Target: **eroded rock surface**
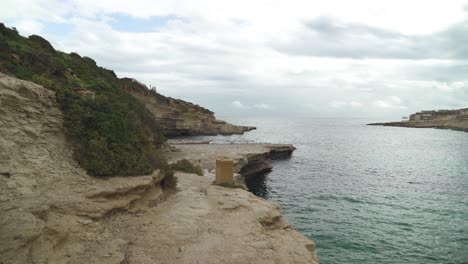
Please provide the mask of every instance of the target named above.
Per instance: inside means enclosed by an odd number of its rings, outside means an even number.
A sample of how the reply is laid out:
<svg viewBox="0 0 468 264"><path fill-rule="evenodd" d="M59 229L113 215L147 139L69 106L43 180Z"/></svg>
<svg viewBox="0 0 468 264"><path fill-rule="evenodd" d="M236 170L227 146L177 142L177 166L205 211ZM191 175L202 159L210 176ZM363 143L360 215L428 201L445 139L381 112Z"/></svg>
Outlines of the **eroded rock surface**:
<svg viewBox="0 0 468 264"><path fill-rule="evenodd" d="M158 206L145 210L142 217L136 217L129 214L120 214L113 217L108 222L110 226L119 226L113 230L130 230L120 234L125 241L131 241L126 253L126 263L184 263L188 264L247 263L318 263L314 243L297 232L288 224L277 204L261 199L246 191L238 189L229 189L212 185L211 180L206 177L183 173L177 173L180 191L171 196ZM127 224L133 222L132 226Z"/></svg>
<svg viewBox="0 0 468 264"><path fill-rule="evenodd" d="M53 92L33 83L22 81L0 74L0 264L26 263L102 263L106 264L157 263L317 263L314 244L291 228L282 215L278 205L256 197L244 190L228 189L212 185L209 178L188 174L178 173L179 183L178 191L170 195L160 189L161 176L158 171L151 175L135 177L117 177L101 179L90 177L75 164L63 133L63 117L57 106Z"/></svg>
<svg viewBox="0 0 468 264"><path fill-rule="evenodd" d="M120 263L106 258L98 260L101 253L114 251L115 243L108 243L109 234L92 232L92 226L101 223L103 218L112 212L131 209L133 205L143 199L149 202L158 199L163 194L159 184L162 178L158 171L151 175L130 178L118 177L106 179L99 179L88 176L85 171L78 167L72 158L71 150L67 144L63 132L63 118L55 99L54 93L38 85L0 74L0 232L0 263L83 263L87 253L95 259L89 263Z"/></svg>

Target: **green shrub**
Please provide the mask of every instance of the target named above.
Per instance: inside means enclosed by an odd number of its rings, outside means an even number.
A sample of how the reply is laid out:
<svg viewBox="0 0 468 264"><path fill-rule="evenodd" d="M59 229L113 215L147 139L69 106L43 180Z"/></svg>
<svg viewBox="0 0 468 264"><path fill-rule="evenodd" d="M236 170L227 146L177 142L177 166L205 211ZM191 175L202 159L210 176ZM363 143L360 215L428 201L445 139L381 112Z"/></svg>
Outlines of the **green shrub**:
<svg viewBox="0 0 468 264"><path fill-rule="evenodd" d="M171 167L173 170L196 174L200 176L203 176L203 172L200 166L196 165L195 165L188 160L186 159L182 159L173 164L171 164Z"/></svg>
<svg viewBox="0 0 468 264"><path fill-rule="evenodd" d="M173 170L169 167L167 167L163 169L165 176L162 182L161 183L161 187L164 189L174 189L177 185L178 180L177 179L175 176L174 170Z"/></svg>
<svg viewBox="0 0 468 264"><path fill-rule="evenodd" d="M48 41L39 36L23 37L14 30L6 27L0 23L0 71L18 78L35 82L55 91L57 95L57 100L64 114L64 125L67 138L73 145L75 157L80 165L92 175L99 176L150 174L154 169L167 167L167 163L158 152L158 147L166 140L152 114L142 104L125 91L131 85L141 89L147 89L139 83L117 78L114 72L97 66L95 61L87 57L82 57L75 53L68 54L55 50ZM168 186L174 185L176 181L168 179ZM93 94L92 97L84 95L82 91Z"/></svg>
<svg viewBox="0 0 468 264"><path fill-rule="evenodd" d="M41 85L45 87L53 87L54 85L53 81L49 79L43 75L32 74L32 82L36 83L37 84Z"/></svg>

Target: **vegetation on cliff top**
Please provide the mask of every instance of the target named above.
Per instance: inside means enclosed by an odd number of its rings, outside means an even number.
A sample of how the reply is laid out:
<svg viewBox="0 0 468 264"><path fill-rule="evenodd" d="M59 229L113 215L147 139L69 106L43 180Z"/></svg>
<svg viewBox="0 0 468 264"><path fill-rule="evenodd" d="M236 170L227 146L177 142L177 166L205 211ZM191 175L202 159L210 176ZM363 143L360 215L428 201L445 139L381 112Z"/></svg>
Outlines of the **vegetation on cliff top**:
<svg viewBox="0 0 468 264"><path fill-rule="evenodd" d="M203 176L203 172L201 167L198 165L194 165L193 163L186 159L182 159L173 164L170 165L173 170L196 174L200 176Z"/></svg>
<svg viewBox="0 0 468 264"><path fill-rule="evenodd" d="M157 151L157 147L165 140L152 114L138 101L126 92L126 88L137 87L141 89L143 85L131 79L119 79L113 71L97 66L93 59L73 53L68 54L55 50L48 41L39 36L33 35L27 38L20 36L15 29L9 29L0 23L0 71L18 78L35 82L55 91L65 119L64 126L68 138L73 145L75 156L80 165L91 174L97 176L150 174L155 168L167 168L166 161Z"/></svg>

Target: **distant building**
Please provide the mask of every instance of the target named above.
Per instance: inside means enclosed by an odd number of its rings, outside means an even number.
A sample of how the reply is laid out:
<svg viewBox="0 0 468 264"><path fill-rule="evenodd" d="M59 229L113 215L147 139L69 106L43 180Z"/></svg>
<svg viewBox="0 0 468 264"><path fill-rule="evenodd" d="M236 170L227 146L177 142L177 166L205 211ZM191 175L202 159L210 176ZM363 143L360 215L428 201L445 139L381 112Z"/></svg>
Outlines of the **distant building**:
<svg viewBox="0 0 468 264"><path fill-rule="evenodd" d="M468 108L464 108L466 109L452 110L445 110L445 109L434 111L423 111L410 115L409 121L426 121L433 120L440 121L444 120L463 119L468 119Z"/></svg>
<svg viewBox="0 0 468 264"><path fill-rule="evenodd" d="M431 113L425 112L427 113L423 113L420 115L420 119L423 120L432 120L433 118L433 114Z"/></svg>
<svg viewBox="0 0 468 264"><path fill-rule="evenodd" d="M421 114L419 113L414 114L410 115L410 116L409 120L412 121L420 121L421 119Z"/></svg>

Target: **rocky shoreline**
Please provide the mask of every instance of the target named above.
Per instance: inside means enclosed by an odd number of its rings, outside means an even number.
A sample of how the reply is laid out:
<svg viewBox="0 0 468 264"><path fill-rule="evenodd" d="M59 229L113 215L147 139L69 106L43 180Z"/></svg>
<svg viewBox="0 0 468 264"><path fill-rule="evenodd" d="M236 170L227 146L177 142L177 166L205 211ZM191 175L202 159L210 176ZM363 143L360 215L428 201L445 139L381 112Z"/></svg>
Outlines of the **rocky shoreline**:
<svg viewBox="0 0 468 264"><path fill-rule="evenodd" d="M449 122L445 121L440 122L416 121L404 121L400 122L396 122L376 123L371 123L366 125L375 126L388 126L395 127L418 128L424 128L445 129L459 131L468 132L468 122L464 121L453 121Z"/></svg>
<svg viewBox="0 0 468 264"><path fill-rule="evenodd" d="M409 120L405 121L393 122L389 122L371 123L366 125L377 126L389 126L396 127L419 128L427 128L444 129L460 131L468 132L468 111L467 107L462 109L448 110L441 110L421 111L410 115Z"/></svg>
<svg viewBox="0 0 468 264"><path fill-rule="evenodd" d="M161 185L164 175L157 171L150 175L129 177L96 178L90 176L76 164L69 144L64 135L63 116L55 99L55 94L39 85L2 75L0 79L0 235L0 263L102 263L106 264L159 263L318 263L314 242L301 235L288 224L277 204L257 197L243 189L231 189L213 185L208 173L207 177L184 173L176 173L179 183L177 191L165 190ZM248 164L267 164L267 158L290 155L295 148L288 145L240 145L183 144L175 146L175 152L170 151L168 155L205 157L199 162L206 171L210 171L213 154L230 157L238 160L236 170L240 173Z"/></svg>

